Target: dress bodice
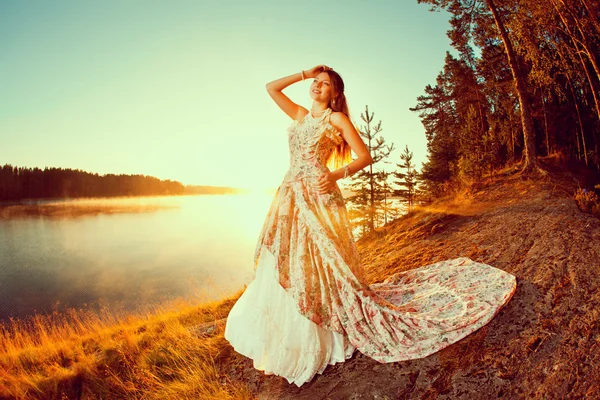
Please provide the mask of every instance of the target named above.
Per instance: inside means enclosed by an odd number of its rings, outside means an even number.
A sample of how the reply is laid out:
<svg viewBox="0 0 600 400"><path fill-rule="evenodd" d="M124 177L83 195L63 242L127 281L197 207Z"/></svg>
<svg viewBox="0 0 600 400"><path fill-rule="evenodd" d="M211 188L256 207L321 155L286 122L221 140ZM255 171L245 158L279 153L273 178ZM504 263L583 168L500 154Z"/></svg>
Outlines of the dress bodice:
<svg viewBox="0 0 600 400"><path fill-rule="evenodd" d="M284 178L284 181L292 181L302 179L310 179L314 180L324 172L328 171L326 164L329 157L334 148L343 141L339 131L331 125L329 119L332 112L331 108L328 108L321 117L313 117L310 112L300 121L294 120L288 128L288 137L290 156L290 166Z"/></svg>

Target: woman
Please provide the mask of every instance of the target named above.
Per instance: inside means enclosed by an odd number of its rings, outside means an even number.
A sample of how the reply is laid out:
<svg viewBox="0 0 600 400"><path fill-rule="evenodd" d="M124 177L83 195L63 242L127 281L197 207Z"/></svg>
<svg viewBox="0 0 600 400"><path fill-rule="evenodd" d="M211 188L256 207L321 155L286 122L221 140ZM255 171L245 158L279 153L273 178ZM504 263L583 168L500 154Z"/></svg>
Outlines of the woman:
<svg viewBox="0 0 600 400"><path fill-rule="evenodd" d="M268 374L276 374L299 386L322 373L327 366L350 358L356 349L382 363L425 357L457 341L483 326L510 300L516 288L516 278L509 273L464 257L443 261L393 275L381 283L368 285L364 276L342 195L336 182L373 163L369 151L349 120L342 78L328 66L320 66L267 83L267 91L279 107L293 120L288 130L290 167L275 195L260 234L254 257L255 276L229 313L224 335L236 351L253 359L254 367ZM293 102L281 91L291 83L313 78L309 92L313 101L310 111ZM350 149L359 157L351 162Z"/></svg>

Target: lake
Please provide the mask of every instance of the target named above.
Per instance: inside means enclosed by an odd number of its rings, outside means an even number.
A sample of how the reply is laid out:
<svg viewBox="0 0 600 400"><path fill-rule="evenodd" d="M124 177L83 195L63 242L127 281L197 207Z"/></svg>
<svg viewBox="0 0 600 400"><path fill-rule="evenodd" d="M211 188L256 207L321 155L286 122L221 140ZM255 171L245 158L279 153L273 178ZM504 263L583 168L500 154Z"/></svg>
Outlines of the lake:
<svg viewBox="0 0 600 400"><path fill-rule="evenodd" d="M28 201L18 206L0 207L0 322L6 322L10 317L17 318L74 308L129 312L154 308L178 299L199 303L217 300L236 293L252 280L254 251L258 237L274 195L273 191L239 195L211 195L113 198L107 199L80 199L53 201Z"/></svg>
<svg viewBox="0 0 600 400"><path fill-rule="evenodd" d="M7 321L9 317L21 318L30 315L63 310L67 307L134 311L179 298L202 302L220 299L241 290L253 278L253 255L256 242L274 194L261 193L240 195L208 195L69 200L56 202L29 202L15 215L3 215L0 219L0 321Z"/></svg>

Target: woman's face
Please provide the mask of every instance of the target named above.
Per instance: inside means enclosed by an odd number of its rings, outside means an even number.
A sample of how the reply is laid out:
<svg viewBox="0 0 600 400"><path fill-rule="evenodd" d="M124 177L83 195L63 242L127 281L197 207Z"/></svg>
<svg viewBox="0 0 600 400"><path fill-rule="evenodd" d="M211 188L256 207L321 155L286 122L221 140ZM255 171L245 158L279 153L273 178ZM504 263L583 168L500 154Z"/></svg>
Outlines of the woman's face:
<svg viewBox="0 0 600 400"><path fill-rule="evenodd" d="M313 100L329 104L331 97L331 82L329 76L326 72L321 72L316 76L311 84L310 89L310 95Z"/></svg>

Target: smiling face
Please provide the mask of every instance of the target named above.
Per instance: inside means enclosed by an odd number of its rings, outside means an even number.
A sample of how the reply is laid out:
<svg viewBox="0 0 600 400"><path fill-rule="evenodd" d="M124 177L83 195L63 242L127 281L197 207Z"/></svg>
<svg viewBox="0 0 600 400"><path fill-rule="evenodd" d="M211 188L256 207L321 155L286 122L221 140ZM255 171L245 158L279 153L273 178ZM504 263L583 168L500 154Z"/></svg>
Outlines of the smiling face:
<svg viewBox="0 0 600 400"><path fill-rule="evenodd" d="M331 97L331 83L329 75L325 72L321 72L316 76L311 84L310 89L310 95L313 100L324 103L329 104Z"/></svg>

